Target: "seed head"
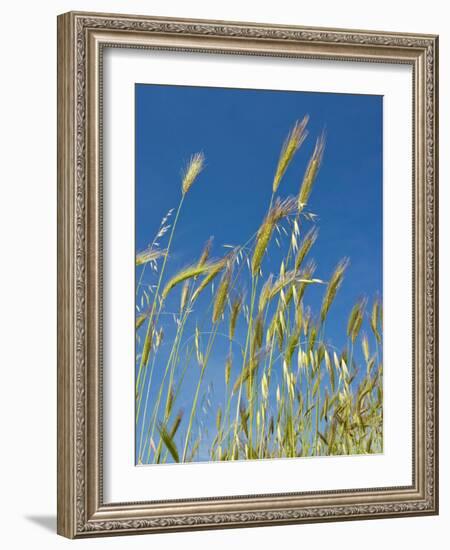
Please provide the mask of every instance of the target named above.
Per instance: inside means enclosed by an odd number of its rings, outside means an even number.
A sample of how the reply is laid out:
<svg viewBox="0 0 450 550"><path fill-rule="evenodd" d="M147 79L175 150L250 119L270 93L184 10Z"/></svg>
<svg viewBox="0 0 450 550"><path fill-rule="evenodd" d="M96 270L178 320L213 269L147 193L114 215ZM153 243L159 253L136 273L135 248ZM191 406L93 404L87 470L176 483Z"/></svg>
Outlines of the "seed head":
<svg viewBox="0 0 450 550"><path fill-rule="evenodd" d="M348 259L346 257L338 264L331 278L326 290L322 305L320 317L322 322L324 321L328 313L330 307L342 282L345 271L349 263Z"/></svg>
<svg viewBox="0 0 450 550"><path fill-rule="evenodd" d="M276 192L283 176L294 155L303 142L307 135L306 128L309 118L307 115L301 121L297 121L289 133L282 147L276 171L273 182L273 192Z"/></svg>
<svg viewBox="0 0 450 550"><path fill-rule="evenodd" d="M298 197L298 209L301 211L307 204L322 160L325 143L324 133L317 139L313 154L310 160L305 173Z"/></svg>
<svg viewBox="0 0 450 550"><path fill-rule="evenodd" d="M204 154L201 152L195 154L191 156L190 160L183 174L182 185L182 189L183 195L187 193L198 176L204 167L204 163L205 159Z"/></svg>
<svg viewBox="0 0 450 550"><path fill-rule="evenodd" d="M283 218L293 213L296 209L295 199L288 198L281 201L278 197L274 204L268 213L259 229L257 234L255 247L252 259L252 274L254 275L258 273L264 255L269 244L272 233L277 223Z"/></svg>
<svg viewBox="0 0 450 550"><path fill-rule="evenodd" d="M232 364L232 359L231 354L229 354L226 361L225 368L225 382L227 387L228 387L230 380Z"/></svg>
<svg viewBox="0 0 450 550"><path fill-rule="evenodd" d="M145 250L140 252L136 256L136 266L142 265L150 262L154 262L161 257L165 256L167 251L165 250L161 250L154 248L150 247Z"/></svg>
<svg viewBox="0 0 450 550"><path fill-rule="evenodd" d="M212 317L214 324L218 321L224 310L228 296L228 291L231 279L231 270L229 266L225 271L223 275L218 288L217 291L213 308L213 317Z"/></svg>
<svg viewBox="0 0 450 550"><path fill-rule="evenodd" d="M235 337L234 336L237 320L243 304L243 299L242 295L238 295L234 300L231 306L230 322L229 327L229 336L231 340Z"/></svg>

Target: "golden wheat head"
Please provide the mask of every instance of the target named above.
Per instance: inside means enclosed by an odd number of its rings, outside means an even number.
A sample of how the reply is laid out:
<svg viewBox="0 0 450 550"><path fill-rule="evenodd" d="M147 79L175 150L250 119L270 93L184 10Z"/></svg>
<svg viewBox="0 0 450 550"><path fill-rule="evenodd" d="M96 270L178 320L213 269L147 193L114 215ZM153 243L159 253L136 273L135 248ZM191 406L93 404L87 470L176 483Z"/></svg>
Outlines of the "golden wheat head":
<svg viewBox="0 0 450 550"><path fill-rule="evenodd" d="M201 266L209 259L210 254L214 238L211 236L206 243L199 259L198 265Z"/></svg>

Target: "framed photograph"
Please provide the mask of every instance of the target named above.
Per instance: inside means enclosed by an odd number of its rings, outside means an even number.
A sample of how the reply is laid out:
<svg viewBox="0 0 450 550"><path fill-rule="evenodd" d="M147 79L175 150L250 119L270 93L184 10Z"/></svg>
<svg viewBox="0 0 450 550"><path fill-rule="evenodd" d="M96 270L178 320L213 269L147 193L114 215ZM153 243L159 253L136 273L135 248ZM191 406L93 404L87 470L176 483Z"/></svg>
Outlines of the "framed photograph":
<svg viewBox="0 0 450 550"><path fill-rule="evenodd" d="M438 508L437 271L438 37L426 35L70 12L58 18L58 533L71 538L107 535L437 514Z"/></svg>

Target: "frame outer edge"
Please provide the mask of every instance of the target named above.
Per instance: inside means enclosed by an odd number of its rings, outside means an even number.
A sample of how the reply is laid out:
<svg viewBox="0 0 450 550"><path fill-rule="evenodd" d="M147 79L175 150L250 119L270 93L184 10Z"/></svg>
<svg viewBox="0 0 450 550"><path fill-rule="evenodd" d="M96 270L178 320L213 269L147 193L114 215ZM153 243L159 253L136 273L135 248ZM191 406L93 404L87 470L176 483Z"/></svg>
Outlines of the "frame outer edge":
<svg viewBox="0 0 450 550"><path fill-rule="evenodd" d="M58 150L57 173L57 312L57 501L57 534L74 539L76 530L75 511L75 472L74 409L77 397L73 394L75 385L74 354L74 323L72 315L74 311L73 292L74 279L73 266L74 247L73 224L74 215L73 200L74 181L73 162L75 146L74 131L75 121L73 105L74 99L74 90L71 81L74 63L73 49L71 45L73 38L73 19L69 13L57 17L57 92L58 96L57 113L57 146Z"/></svg>

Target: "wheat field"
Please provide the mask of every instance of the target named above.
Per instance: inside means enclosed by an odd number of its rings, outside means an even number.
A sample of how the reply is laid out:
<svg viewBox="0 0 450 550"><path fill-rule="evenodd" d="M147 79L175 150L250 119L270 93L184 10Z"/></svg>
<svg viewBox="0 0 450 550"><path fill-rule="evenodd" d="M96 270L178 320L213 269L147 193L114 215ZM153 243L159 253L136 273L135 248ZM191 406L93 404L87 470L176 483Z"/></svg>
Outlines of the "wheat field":
<svg viewBox="0 0 450 550"><path fill-rule="evenodd" d="M333 319L345 333L346 345L339 349L327 335L327 322L333 315L333 303L343 284L351 262L342 244L342 257L336 256L334 272L323 274L313 259L315 246L319 239L320 223L309 205L312 192L321 192L317 187L321 166L326 160L326 139L324 134L318 135L305 172L297 175L299 183L297 195L283 196L283 179L295 155L302 155L302 145L308 134L308 120L306 116L294 123L283 144L273 174L271 197L260 224L244 243L222 247L223 255L212 256L213 238L198 246L198 254L189 264L174 272L170 268L170 258L175 253L174 238L192 188L207 179L206 159L201 152L192 155L180 178L178 204L166 214L149 246L136 254L136 366L135 387L136 409L136 460L138 464L177 463L207 460L218 461L380 453L383 449L382 307L379 296L362 296L355 304L349 304L346 318ZM312 308L308 303L308 294L321 292L320 307ZM210 399L211 384L220 380L220 396ZM269 258L280 259L276 269L269 269ZM165 328L169 317L173 328L168 337ZM189 406L179 407L180 397Z"/></svg>

